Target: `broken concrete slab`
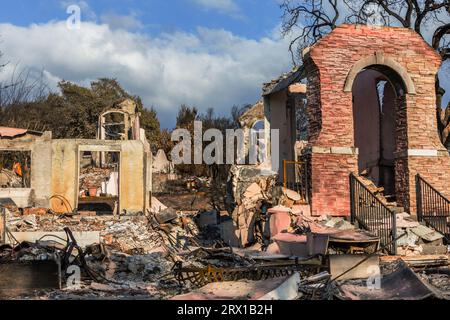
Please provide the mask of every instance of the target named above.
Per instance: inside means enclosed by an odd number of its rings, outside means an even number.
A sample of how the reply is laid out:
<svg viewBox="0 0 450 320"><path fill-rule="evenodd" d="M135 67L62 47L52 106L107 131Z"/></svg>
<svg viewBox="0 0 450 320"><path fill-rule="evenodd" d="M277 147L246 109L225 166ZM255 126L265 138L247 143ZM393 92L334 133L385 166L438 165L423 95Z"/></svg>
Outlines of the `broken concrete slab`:
<svg viewBox="0 0 450 320"><path fill-rule="evenodd" d="M433 241L444 238L445 237L441 234L432 229L422 225L419 226L411 229L412 232L421 238L427 241Z"/></svg>
<svg viewBox="0 0 450 320"><path fill-rule="evenodd" d="M66 239L66 232L49 232L37 231L35 232L12 232L12 236L19 242L27 242L34 243L40 240L51 240L52 236L61 238ZM74 231L73 234L78 243L81 247L85 247L96 243L100 243L100 232L96 231L78 232Z"/></svg>
<svg viewBox="0 0 450 320"><path fill-rule="evenodd" d="M289 199L295 202L298 202L302 200L302 196L297 192L293 190L287 188L283 188L283 195L287 197Z"/></svg>
<svg viewBox="0 0 450 320"><path fill-rule="evenodd" d="M418 242L419 238L419 236L412 232L411 229L397 229L397 235L398 237L403 236L397 240L397 245L400 246L413 246ZM402 235L406 233L406 235L402 236Z"/></svg>
<svg viewBox="0 0 450 320"><path fill-rule="evenodd" d="M176 210L172 208L169 208L162 210L154 215L157 221L161 224L164 224L169 222L178 218L178 215Z"/></svg>
<svg viewBox="0 0 450 320"><path fill-rule="evenodd" d="M372 276L373 276L374 272L379 271L379 256L357 255L351 255L346 254L342 255L329 255L329 269L333 279L339 277L340 281L344 280L355 279L367 279ZM347 271L353 268L353 270Z"/></svg>
<svg viewBox="0 0 450 320"><path fill-rule="evenodd" d="M61 281L60 277L61 273L60 266L57 262L51 260L46 261L6 262L0 262L1 273L0 282L0 299L16 296L29 293L34 290L57 289L61 289Z"/></svg>
<svg viewBox="0 0 450 320"><path fill-rule="evenodd" d="M416 221L413 220L409 215L409 214L402 213L396 215L396 227L399 228L412 228L419 227L420 225L420 223Z"/></svg>
<svg viewBox="0 0 450 320"><path fill-rule="evenodd" d="M421 300L432 297L441 298L440 294L430 286L426 285L405 263L400 263L399 269L381 278L380 285L375 291L367 285L367 281L359 281L359 283L355 283L351 281L339 284L337 297L344 300Z"/></svg>
<svg viewBox="0 0 450 320"><path fill-rule="evenodd" d="M300 295L298 290L300 282L300 277L299 273L294 273L293 275L288 277L276 278L259 281L251 281L247 280L222 282L211 283L199 289L187 294L173 297L171 300L293 300L299 297Z"/></svg>
<svg viewBox="0 0 450 320"><path fill-rule="evenodd" d="M326 223L324 224L326 227L335 228L341 230L352 230L356 228L348 221L340 217L329 217L328 220L324 221Z"/></svg>
<svg viewBox="0 0 450 320"><path fill-rule="evenodd" d="M168 207L161 202L155 197L152 197L151 200L151 212L154 213L158 213L163 210L167 209Z"/></svg>

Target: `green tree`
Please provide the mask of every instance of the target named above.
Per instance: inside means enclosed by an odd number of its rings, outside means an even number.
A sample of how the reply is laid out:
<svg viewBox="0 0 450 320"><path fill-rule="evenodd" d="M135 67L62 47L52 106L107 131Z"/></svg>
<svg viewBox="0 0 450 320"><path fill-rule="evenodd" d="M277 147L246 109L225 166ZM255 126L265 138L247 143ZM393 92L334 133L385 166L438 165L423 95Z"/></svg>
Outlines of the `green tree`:
<svg viewBox="0 0 450 320"><path fill-rule="evenodd" d="M58 86L61 94L51 93L43 99L33 99L33 101L23 101L9 104L5 107L0 119L0 124L5 125L40 130L50 130L55 138L71 138L92 139L96 137L99 115L105 110L126 99L131 99L136 102L141 118L141 127L146 130L146 136L154 151L158 147L160 136L160 125L155 108L148 109L144 107L140 97L131 95L121 87L117 80L103 78L92 82L89 88L78 85L68 81L61 81Z"/></svg>

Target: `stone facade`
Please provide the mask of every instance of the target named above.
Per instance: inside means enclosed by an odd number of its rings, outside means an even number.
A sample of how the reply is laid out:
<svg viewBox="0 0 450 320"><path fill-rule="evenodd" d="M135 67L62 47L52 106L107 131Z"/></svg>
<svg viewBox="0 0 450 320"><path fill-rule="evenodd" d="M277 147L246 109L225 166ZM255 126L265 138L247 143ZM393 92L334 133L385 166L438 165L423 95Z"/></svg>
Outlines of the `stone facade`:
<svg viewBox="0 0 450 320"><path fill-rule="evenodd" d="M355 78L362 70L371 69L381 72L396 86L397 98L395 117L396 133L396 158L395 162L397 199L406 210L415 213L415 175L419 173L445 195L450 196L450 189L448 185L450 178L450 158L438 135L436 115L435 77L441 64L441 58L420 36L410 29L389 27L378 27L354 25L342 25L325 37L303 54L308 83L307 96L308 101L307 112L309 124L309 154L304 156L311 160L312 213L316 215L327 214L345 216L350 214L350 206L349 173L358 171L358 151L355 147L352 99L352 89Z"/></svg>

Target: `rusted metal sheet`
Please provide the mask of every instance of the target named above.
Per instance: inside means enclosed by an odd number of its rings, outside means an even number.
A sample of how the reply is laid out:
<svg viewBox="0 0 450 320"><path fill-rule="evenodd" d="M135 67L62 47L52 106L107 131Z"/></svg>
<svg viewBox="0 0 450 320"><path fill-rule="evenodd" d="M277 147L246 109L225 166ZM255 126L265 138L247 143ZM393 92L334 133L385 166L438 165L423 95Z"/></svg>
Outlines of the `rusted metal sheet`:
<svg viewBox="0 0 450 320"><path fill-rule="evenodd" d="M237 281L245 279L256 281L265 280L274 278L290 276L298 271L303 276L309 275L316 273L320 270L325 268L321 259L317 258L303 260L297 260L275 263L265 263L249 267L225 268L215 268L210 266L206 268L184 268L181 263L176 263L174 267L174 277L180 284L188 282L196 286L200 287L210 283L228 281Z"/></svg>
<svg viewBox="0 0 450 320"><path fill-rule="evenodd" d="M4 127L0 127L0 137L4 137L11 138L27 133L28 130L26 129L14 128Z"/></svg>
<svg viewBox="0 0 450 320"><path fill-rule="evenodd" d="M401 263L398 269L390 274L382 277L379 288L370 288L365 280L359 285L348 282L341 284L339 288L338 298L346 300L421 300L429 298L442 298L438 292L423 282L405 263Z"/></svg>
<svg viewBox="0 0 450 320"><path fill-rule="evenodd" d="M29 293L34 290L61 289L61 276L60 266L56 261L50 260L45 261L32 261L22 262L10 261L0 263L0 299L17 296Z"/></svg>

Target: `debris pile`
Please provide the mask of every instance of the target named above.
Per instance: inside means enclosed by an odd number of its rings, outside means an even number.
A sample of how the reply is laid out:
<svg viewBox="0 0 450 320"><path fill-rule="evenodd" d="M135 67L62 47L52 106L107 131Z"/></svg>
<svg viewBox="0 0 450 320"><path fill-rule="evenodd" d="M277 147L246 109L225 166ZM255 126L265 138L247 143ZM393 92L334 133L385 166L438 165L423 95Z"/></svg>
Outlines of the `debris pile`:
<svg viewBox="0 0 450 320"><path fill-rule="evenodd" d="M233 208L231 216L236 229L235 234L241 247L249 246L257 241L267 245L267 241L269 237L266 226L267 222L266 216L267 210L271 206L273 189L275 185L276 175L261 175L260 169L243 166L233 166L230 172L230 181L232 193L231 196L234 208Z"/></svg>
<svg viewBox="0 0 450 320"><path fill-rule="evenodd" d="M441 254L447 253L447 246L443 245L444 236L432 229L412 219L410 215L406 213L401 213L396 215L397 219L396 223L397 229L397 236L404 235L397 241L398 249L398 254L406 256L414 255Z"/></svg>
<svg viewBox="0 0 450 320"><path fill-rule="evenodd" d="M100 189L104 183L109 181L113 170L110 168L102 168L89 167L81 169L79 178L80 182L80 190L88 191L90 189L95 188Z"/></svg>
<svg viewBox="0 0 450 320"><path fill-rule="evenodd" d="M296 299L367 299L393 297L394 289L388 286L376 294L366 289L366 283L372 269L376 267L382 271L382 281L395 281L406 275L412 285L421 288L403 288L401 294L405 298L448 297L449 280L447 256L403 256L406 267L398 268L398 257L384 257L379 237L357 228L344 218L323 216L313 217L303 214L304 201L297 192L276 186L272 177L256 178L248 178L246 187L235 189L236 205L231 215L217 210L178 211L166 205L156 198L151 198L151 209L146 216L109 216L28 214L18 211L8 211L8 234L39 233L35 242L13 242L0 248L0 260L7 263L31 263L60 261L62 288L55 288L52 280L36 285L40 291L36 292L30 289L15 296L33 299L37 297L51 299L184 299L232 299L237 296L247 299L275 298ZM442 236L415 221L406 214L397 214L398 233L405 232L405 247L399 242L399 250L421 246L424 253L426 246L442 247ZM71 264L81 268L81 281L76 287L67 282L71 274L67 269ZM232 233L239 240L232 244L223 234L230 221ZM97 232L95 237L85 239L84 234ZM49 272L46 277L51 280L55 273ZM45 266L50 272L54 267Z"/></svg>
<svg viewBox="0 0 450 320"><path fill-rule="evenodd" d="M4 168L0 170L0 187L5 188L19 188L23 187L23 183L22 179L23 178L16 174L13 170L9 170Z"/></svg>
<svg viewBox="0 0 450 320"><path fill-rule="evenodd" d="M137 218L121 222L109 221L104 224L106 228L102 233L105 244L122 252L129 254L143 254L151 251L155 248L160 247L163 241L159 233L151 232L148 227L147 218Z"/></svg>
<svg viewBox="0 0 450 320"><path fill-rule="evenodd" d="M38 218L34 215L21 216L21 217L11 215L10 211L8 209L6 214L7 220L7 225L10 231L14 232L29 231L34 231L38 230Z"/></svg>

